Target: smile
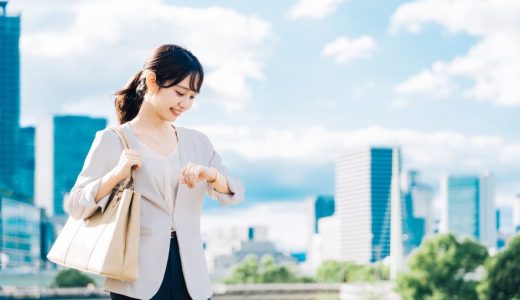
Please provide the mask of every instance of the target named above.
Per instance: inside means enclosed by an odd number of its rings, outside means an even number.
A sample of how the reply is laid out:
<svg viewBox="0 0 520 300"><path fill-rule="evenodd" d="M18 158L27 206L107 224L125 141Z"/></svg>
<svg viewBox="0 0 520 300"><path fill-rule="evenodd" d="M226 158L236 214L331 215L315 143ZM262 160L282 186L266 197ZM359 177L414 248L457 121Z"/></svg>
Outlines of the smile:
<svg viewBox="0 0 520 300"><path fill-rule="evenodd" d="M178 116L182 113L178 111L177 111L172 108L170 108L171 112L176 116Z"/></svg>

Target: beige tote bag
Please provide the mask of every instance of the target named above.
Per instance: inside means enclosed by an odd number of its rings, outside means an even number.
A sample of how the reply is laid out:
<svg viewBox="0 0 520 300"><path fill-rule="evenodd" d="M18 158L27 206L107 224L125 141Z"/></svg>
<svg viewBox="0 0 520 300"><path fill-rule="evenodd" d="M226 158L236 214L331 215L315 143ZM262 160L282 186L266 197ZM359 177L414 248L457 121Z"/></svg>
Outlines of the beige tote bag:
<svg viewBox="0 0 520 300"><path fill-rule="evenodd" d="M134 189L135 171L132 167L131 175L113 189L106 207L102 214L100 209L91 216L83 220L77 220L69 217L64 227L58 236L47 256L48 259L58 264L68 267L114 279L126 281L134 281L138 279L138 253L140 237L140 206L141 194ZM117 133L125 149L129 149L128 141L120 126L110 128Z"/></svg>

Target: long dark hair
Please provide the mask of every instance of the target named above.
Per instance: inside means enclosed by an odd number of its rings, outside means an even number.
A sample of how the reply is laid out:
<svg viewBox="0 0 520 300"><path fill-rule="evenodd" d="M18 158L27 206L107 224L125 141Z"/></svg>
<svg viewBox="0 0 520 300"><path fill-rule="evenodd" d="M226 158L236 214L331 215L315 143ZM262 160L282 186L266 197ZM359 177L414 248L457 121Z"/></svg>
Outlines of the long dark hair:
<svg viewBox="0 0 520 300"><path fill-rule="evenodd" d="M127 83L124 88L115 93L115 108L119 124L125 123L133 119L138 113L144 98L147 88L143 74L145 70L153 71L156 75L156 79L157 85L161 88L167 88L178 84L188 76L192 75L190 79L190 88L198 93L202 85L204 77L203 68L199 61L189 50L174 44L167 44L157 47L146 61L142 70L138 71ZM170 83L166 84L169 80Z"/></svg>

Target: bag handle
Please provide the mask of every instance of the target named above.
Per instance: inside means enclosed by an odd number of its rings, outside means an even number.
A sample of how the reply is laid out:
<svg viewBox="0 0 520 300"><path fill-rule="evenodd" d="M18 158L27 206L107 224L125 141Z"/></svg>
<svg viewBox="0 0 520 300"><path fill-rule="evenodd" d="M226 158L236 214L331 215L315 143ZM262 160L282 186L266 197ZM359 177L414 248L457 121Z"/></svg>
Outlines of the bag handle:
<svg viewBox="0 0 520 300"><path fill-rule="evenodd" d="M121 125L116 125L118 126L111 126L110 128L115 131L123 145L124 149L131 149L130 144L126 136L126 135L122 129ZM119 187L119 191L123 191L121 187L125 187L129 184L130 180L132 184L131 187L133 191L134 189L135 175L135 170L132 166L131 171L131 175L125 179L124 184L123 184Z"/></svg>

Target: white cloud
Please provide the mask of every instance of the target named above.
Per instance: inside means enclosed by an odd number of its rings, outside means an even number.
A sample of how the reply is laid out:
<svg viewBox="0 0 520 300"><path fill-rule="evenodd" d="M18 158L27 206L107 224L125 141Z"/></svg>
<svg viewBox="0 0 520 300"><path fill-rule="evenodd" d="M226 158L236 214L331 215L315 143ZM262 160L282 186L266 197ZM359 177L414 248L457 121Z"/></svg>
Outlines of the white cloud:
<svg viewBox="0 0 520 300"><path fill-rule="evenodd" d="M458 1L444 0L417 0L402 5L396 10L391 19L390 32L395 32L402 28L415 33L420 32L426 23L435 23L442 26L452 33L457 34L462 33L479 37L480 41L473 46L465 55L453 58L450 62L436 62L430 68L410 77L404 82L396 87L396 92L402 94L426 93L438 98L452 96L455 91L461 89L462 95L475 100L491 102L501 106L507 106L520 105L520 85L516 84L520 76L520 23L520 2L507 0L462 0ZM474 84L467 89L456 88L457 79L470 79Z"/></svg>
<svg viewBox="0 0 520 300"><path fill-rule="evenodd" d="M99 95L97 96L91 97L83 99L76 101L70 101L65 103L57 113L64 114L85 115L106 117L110 114L108 113L113 111L113 108L109 105L113 100L107 96ZM99 109L91 109L94 107L99 107Z"/></svg>
<svg viewBox="0 0 520 300"><path fill-rule="evenodd" d="M176 43L184 46L196 54L205 67L206 77L204 88L205 96L228 112L242 111L247 103L252 100L250 81L264 79L264 60L269 56L270 46L276 38L272 31L271 23L253 16L245 15L229 8L214 6L199 8L169 4L160 0L130 3L121 0L97 1L63 1L53 6L53 10L43 10L41 15L35 20L23 18L24 24L28 23L21 39L22 55L26 61L24 73L30 74L24 83L24 94L29 100L38 99L47 94L55 99L46 102L67 101L55 92L68 87L61 84L57 86L52 83L45 85L50 90L34 92L34 74L41 73L43 63L59 72L51 81L60 82L61 77L67 77L67 81L101 80L110 76L109 80L125 83L142 65L155 46L165 43ZM85 93L79 98L92 98L101 94L109 95L121 86L113 85L110 90L104 89L98 84L98 90L78 91ZM23 15L38 3L32 0L19 2L17 8ZM61 18L61 26L52 25L57 15ZM97 73L77 73L84 68L89 68Z"/></svg>
<svg viewBox="0 0 520 300"><path fill-rule="evenodd" d="M339 37L335 40L326 45L323 50L323 55L327 57L332 57L334 61L341 64L345 64L357 59L366 58L370 57L375 49L376 45L375 41L369 36L364 35L358 38L353 39L343 36Z"/></svg>
<svg viewBox="0 0 520 300"><path fill-rule="evenodd" d="M303 18L320 19L334 12L344 0L299 0L290 10L288 16L294 19Z"/></svg>
<svg viewBox="0 0 520 300"><path fill-rule="evenodd" d="M291 128L248 127L218 126L196 126L196 128L206 133L219 151L227 151L235 153L248 160L277 160L294 161L307 165L318 165L333 162L341 150L346 148L370 145L376 145L387 146L400 145L403 151L405 165L426 171L434 176L447 172L479 172L486 170L501 172L505 170L514 170L520 167L520 141L505 139L501 137L492 135L466 135L461 133L445 131L425 132L407 129L389 129L375 126L356 130L330 130L322 126L314 126ZM272 145L283 145L278 148Z"/></svg>
<svg viewBox="0 0 520 300"><path fill-rule="evenodd" d="M432 97L438 99L450 96L455 91L454 83L450 80L449 75L446 69L446 64L440 61L432 64L432 70L424 70L418 74L411 77L397 86L394 91L401 95L411 95L427 91Z"/></svg>

